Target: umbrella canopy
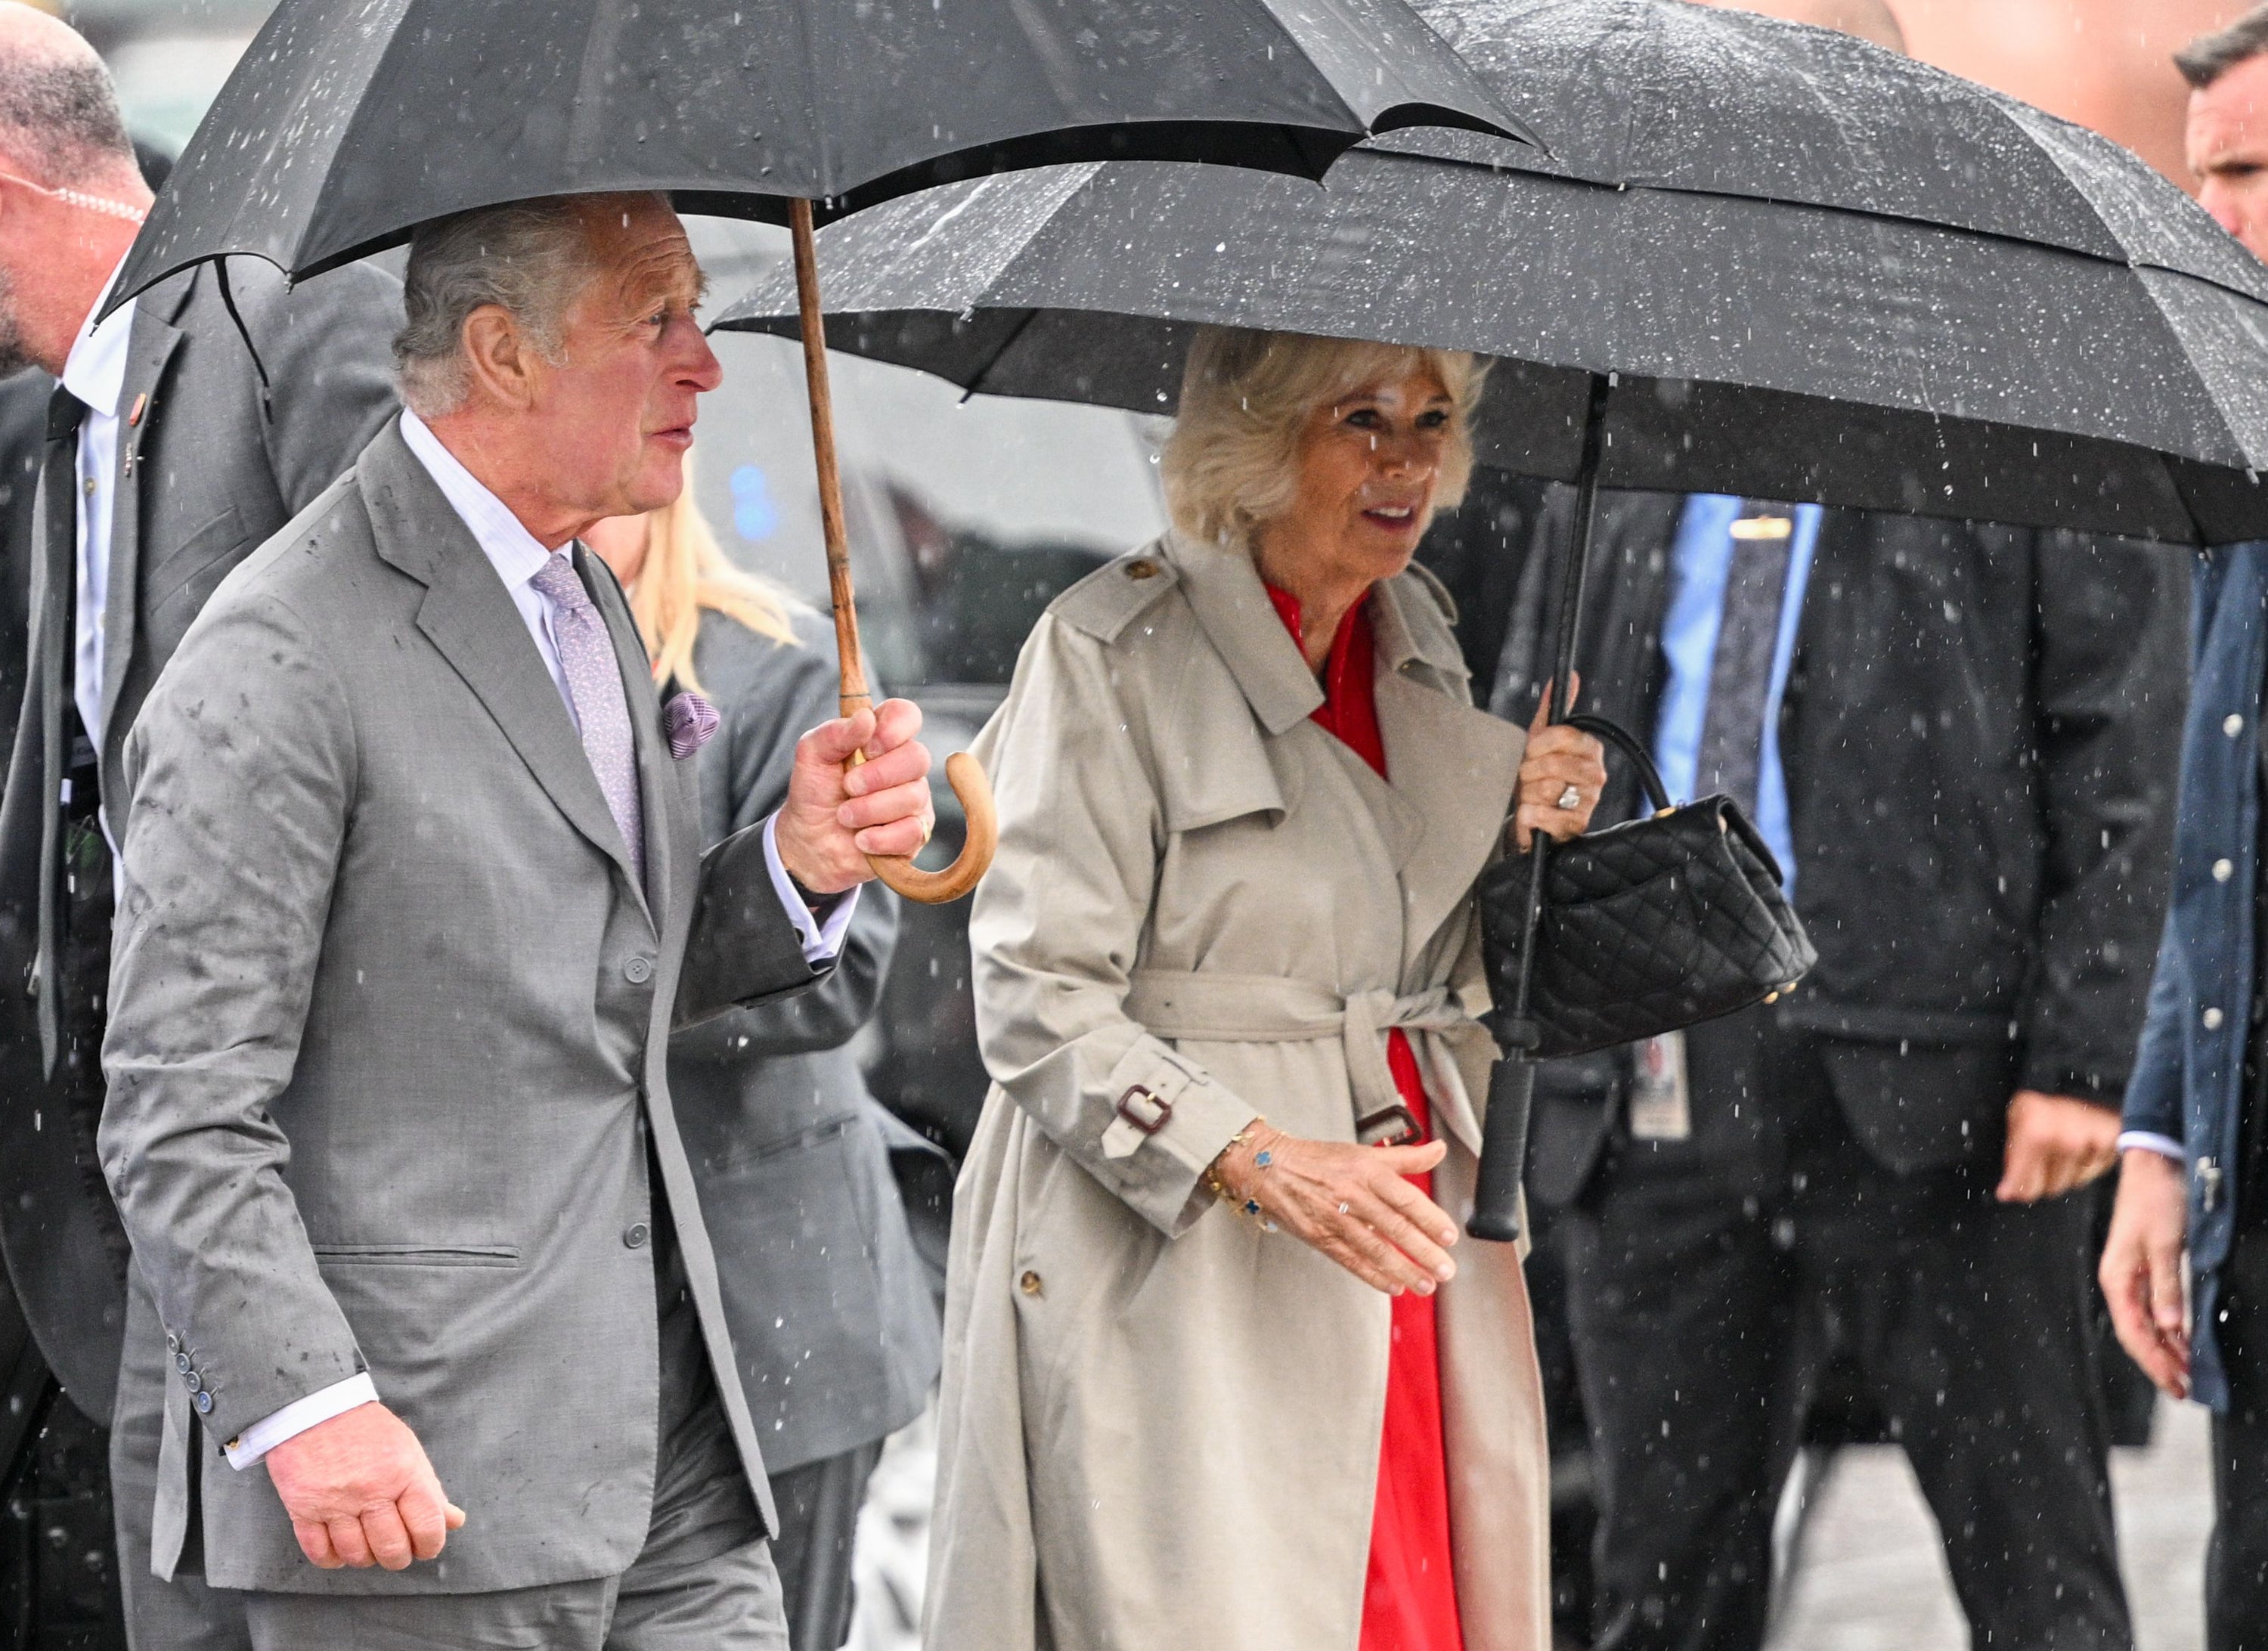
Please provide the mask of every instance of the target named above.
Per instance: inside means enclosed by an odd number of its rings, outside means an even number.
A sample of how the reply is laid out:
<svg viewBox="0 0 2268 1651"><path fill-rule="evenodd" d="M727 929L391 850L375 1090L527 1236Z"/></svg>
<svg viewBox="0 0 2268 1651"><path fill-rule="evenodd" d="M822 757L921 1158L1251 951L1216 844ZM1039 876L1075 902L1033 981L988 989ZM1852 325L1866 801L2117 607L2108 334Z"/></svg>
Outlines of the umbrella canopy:
<svg viewBox="0 0 2268 1651"><path fill-rule="evenodd" d="M2268 273L2191 203L2126 151L1999 94L1844 36L1736 12L1647 0L1422 0L1422 8L1504 100L1531 114L1543 150L1455 131L1403 131L1350 152L1321 189L1274 178L1160 166L1087 165L966 184L862 214L821 238L837 347L938 372L973 390L1171 410L1192 323L1218 322L1475 350L1501 358L1476 434L1483 461L1568 481L1580 477L1592 375L1611 375L1599 476L1607 485L1711 490L2209 542L2268 534L2268 494L2250 475L2268 465ZM731 307L719 325L792 331L790 295L773 280Z"/></svg>
<svg viewBox="0 0 2268 1651"><path fill-rule="evenodd" d="M113 303L192 262L228 254L256 254L301 277L401 240L416 223L464 210L549 194L667 189L686 210L784 220L789 198L821 203L821 218L945 181L1036 164L1108 156L1219 162L1319 176L1343 149L1368 134L1431 122L1519 135L1525 129L1401 0L282 0L194 136L134 248Z"/></svg>

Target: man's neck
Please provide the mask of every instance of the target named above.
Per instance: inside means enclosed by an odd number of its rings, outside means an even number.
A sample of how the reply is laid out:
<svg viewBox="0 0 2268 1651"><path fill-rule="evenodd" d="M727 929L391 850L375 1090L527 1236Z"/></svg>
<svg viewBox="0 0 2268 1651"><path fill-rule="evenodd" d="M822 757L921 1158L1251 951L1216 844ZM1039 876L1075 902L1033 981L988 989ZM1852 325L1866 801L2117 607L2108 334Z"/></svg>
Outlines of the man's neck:
<svg viewBox="0 0 2268 1651"><path fill-rule="evenodd" d="M467 409L424 420L434 437L466 470L501 502L541 546L555 551L575 539L600 518L584 510L564 505L549 495L543 482L556 468L556 461L527 451L524 430L507 432L499 421L476 410Z"/></svg>
<svg viewBox="0 0 2268 1651"><path fill-rule="evenodd" d="M48 279L41 284L50 296L43 305L29 283L18 283L21 319L36 363L52 377L61 377L72 349L112 284L135 237L134 225L102 218L85 235L72 237L56 250Z"/></svg>

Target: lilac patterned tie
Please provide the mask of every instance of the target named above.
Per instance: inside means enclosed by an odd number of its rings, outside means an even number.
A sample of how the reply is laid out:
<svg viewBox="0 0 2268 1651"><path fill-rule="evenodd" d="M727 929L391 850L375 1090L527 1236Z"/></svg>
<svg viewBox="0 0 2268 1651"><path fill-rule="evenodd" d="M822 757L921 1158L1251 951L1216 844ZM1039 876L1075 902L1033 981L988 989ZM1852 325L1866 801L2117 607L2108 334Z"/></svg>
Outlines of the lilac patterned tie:
<svg viewBox="0 0 2268 1651"><path fill-rule="evenodd" d="M609 809L622 835L641 887L644 880L642 815L632 728L617 659L608 628L565 552L555 552L530 583L554 608L553 631L585 748Z"/></svg>

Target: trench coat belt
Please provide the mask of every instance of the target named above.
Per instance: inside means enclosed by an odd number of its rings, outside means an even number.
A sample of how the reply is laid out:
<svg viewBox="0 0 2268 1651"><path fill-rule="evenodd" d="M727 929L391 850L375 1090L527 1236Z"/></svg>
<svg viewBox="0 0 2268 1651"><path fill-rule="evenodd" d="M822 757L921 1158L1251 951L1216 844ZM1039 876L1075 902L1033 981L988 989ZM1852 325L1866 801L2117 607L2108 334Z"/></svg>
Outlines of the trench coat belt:
<svg viewBox="0 0 2268 1651"><path fill-rule="evenodd" d="M1368 1117L1401 1102L1387 1057L1387 1035L1393 1029L1435 1034L1453 1044L1489 1036L1445 985L1407 996L1375 990L1344 995L1305 980L1213 972L1137 969L1123 1008L1129 1018L1161 1039L1226 1043L1310 1042L1336 1036L1342 1040L1356 1118Z"/></svg>

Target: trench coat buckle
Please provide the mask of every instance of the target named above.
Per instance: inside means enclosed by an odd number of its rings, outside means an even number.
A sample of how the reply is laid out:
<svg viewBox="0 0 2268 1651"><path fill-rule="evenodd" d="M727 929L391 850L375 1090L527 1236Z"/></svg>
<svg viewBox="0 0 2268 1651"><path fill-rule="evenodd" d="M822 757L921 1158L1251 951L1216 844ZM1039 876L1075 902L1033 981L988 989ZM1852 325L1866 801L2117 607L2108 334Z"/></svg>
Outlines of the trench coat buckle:
<svg viewBox="0 0 2268 1651"><path fill-rule="evenodd" d="M1115 1110L1118 1118L1145 1137L1156 1134L1172 1120L1173 1103L1141 1084L1129 1086L1116 1102Z"/></svg>
<svg viewBox="0 0 2268 1651"><path fill-rule="evenodd" d="M1357 1142L1371 1146L1395 1146L1425 1144L1415 1117L1406 1105L1397 1102L1358 1118L1355 1124Z"/></svg>

